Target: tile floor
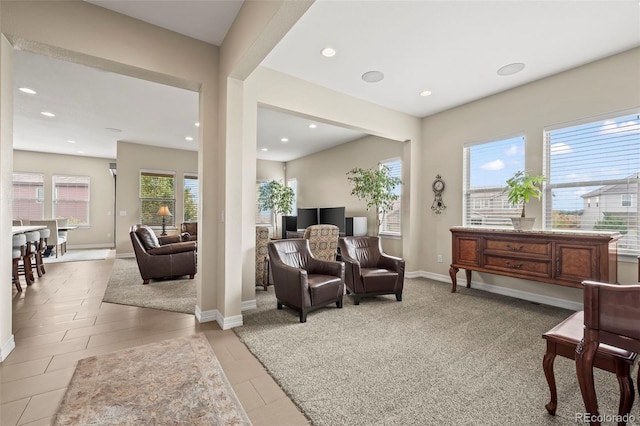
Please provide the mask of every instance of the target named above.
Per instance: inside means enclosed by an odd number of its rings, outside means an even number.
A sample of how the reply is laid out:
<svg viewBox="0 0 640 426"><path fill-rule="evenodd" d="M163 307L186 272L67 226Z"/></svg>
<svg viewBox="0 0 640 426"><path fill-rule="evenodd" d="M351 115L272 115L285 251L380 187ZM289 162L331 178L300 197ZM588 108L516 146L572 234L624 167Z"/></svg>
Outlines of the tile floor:
<svg viewBox="0 0 640 426"><path fill-rule="evenodd" d="M46 274L21 293L13 292L13 330L16 348L0 366L0 422L1 426L24 425L49 425L67 387L79 359L161 340L202 332L206 335L236 393L254 425L308 425L306 419L231 330L224 331L214 322L199 324L192 315L101 302L113 264L114 256L113 250L107 260L46 264Z"/></svg>

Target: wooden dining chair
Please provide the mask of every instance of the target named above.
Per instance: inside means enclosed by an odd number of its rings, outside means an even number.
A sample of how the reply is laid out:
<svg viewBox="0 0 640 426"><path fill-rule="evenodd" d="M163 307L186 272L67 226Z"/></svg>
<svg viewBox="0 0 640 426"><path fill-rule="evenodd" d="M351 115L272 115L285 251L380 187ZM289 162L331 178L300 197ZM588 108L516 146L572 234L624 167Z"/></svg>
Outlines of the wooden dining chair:
<svg viewBox="0 0 640 426"><path fill-rule="evenodd" d="M640 285L622 285L608 284L591 281L584 281L584 336L576 349L576 369L586 411L589 416L588 420L591 425L600 425L596 392L595 393L593 370L595 357L600 343L637 353L640 353Z"/></svg>

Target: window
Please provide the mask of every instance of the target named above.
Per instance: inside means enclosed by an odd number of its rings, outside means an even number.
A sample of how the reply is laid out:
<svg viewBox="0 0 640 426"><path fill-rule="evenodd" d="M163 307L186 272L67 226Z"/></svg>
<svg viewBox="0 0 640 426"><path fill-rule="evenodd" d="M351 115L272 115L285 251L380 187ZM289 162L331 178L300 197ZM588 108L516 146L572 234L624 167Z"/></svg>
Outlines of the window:
<svg viewBox="0 0 640 426"><path fill-rule="evenodd" d="M90 191L90 178L86 176L53 175L53 186L54 190L53 197L53 218L67 218L68 225L89 225Z"/></svg>
<svg viewBox="0 0 640 426"><path fill-rule="evenodd" d="M482 143L464 145L464 153L463 224L467 226L490 226L494 227L511 226L510 216L519 216L521 212L519 208L509 203L505 189L507 180L516 172L520 170L525 170L525 139L520 135L515 137Z"/></svg>
<svg viewBox="0 0 640 426"><path fill-rule="evenodd" d="M394 193L398 195L398 199L394 201L392 209L385 214L382 221L380 232L384 234L389 234L400 235L401 231L401 185L399 185L394 189ZM401 170L401 161L398 157L394 159L384 160L380 162L380 166L387 166L390 172L389 175L401 179L402 175Z"/></svg>
<svg viewBox="0 0 640 426"><path fill-rule="evenodd" d="M44 175L40 173L25 173L17 172L13 174L13 219L20 220L40 220L44 219Z"/></svg>
<svg viewBox="0 0 640 426"><path fill-rule="evenodd" d="M638 177L640 170L640 116L637 111L626 115L587 120L545 129L545 170L548 180L545 208L545 227L553 229L598 230L621 232L622 236L618 244L619 253L640 254L638 234L638 196L639 192Z"/></svg>
<svg viewBox="0 0 640 426"><path fill-rule="evenodd" d="M175 173L169 172L141 171L140 178L140 223L147 225L160 227L163 223L163 217L166 221L166 226L175 227L175 220L173 215L175 212ZM168 207L171 216L158 216L159 209L164 206Z"/></svg>
<svg viewBox="0 0 640 426"><path fill-rule="evenodd" d="M183 222L198 221L198 204L199 188L197 175L193 174L185 174L183 182L183 201L184 215Z"/></svg>
<svg viewBox="0 0 640 426"><path fill-rule="evenodd" d="M287 182L287 186L291 187L294 193L292 205L292 212L289 214L296 217L297 213L297 181L294 177L293 179L289 179Z"/></svg>
<svg viewBox="0 0 640 426"><path fill-rule="evenodd" d="M270 181L268 180L256 181L256 224L261 225L272 225L272 214L271 210L260 210L259 202L258 202L260 194L260 188L264 185L268 184Z"/></svg>

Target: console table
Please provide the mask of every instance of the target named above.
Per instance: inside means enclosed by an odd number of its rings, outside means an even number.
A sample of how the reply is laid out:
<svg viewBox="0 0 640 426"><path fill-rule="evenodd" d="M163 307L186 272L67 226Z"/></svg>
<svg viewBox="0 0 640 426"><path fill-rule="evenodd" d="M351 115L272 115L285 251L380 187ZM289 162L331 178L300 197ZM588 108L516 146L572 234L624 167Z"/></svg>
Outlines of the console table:
<svg viewBox="0 0 640 426"><path fill-rule="evenodd" d="M454 227L450 229L452 236L452 261L449 271L452 282L451 292L455 292L457 285L456 275L459 269L465 269L467 289L471 284L471 271L484 272L569 287L582 288L582 281L589 280L611 283L617 283L617 242L621 235L617 233L545 231L517 231L510 229L496 229L465 227Z"/></svg>

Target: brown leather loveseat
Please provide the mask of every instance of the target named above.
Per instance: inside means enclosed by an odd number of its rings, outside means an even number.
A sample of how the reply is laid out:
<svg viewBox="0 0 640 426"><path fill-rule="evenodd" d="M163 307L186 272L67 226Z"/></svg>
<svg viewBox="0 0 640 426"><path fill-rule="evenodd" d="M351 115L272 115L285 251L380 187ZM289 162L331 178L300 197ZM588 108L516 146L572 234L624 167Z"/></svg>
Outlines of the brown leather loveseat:
<svg viewBox="0 0 640 426"><path fill-rule="evenodd" d="M196 272L196 242L192 241L165 243L157 238L152 229L145 225L138 224L130 227L130 234L140 273L143 279L143 284L148 284L150 279L176 277L186 275L193 279Z"/></svg>

